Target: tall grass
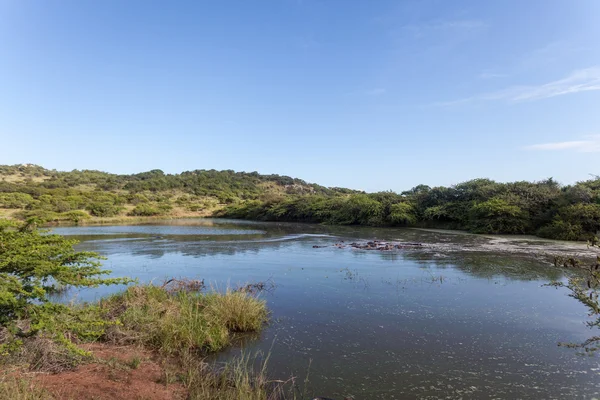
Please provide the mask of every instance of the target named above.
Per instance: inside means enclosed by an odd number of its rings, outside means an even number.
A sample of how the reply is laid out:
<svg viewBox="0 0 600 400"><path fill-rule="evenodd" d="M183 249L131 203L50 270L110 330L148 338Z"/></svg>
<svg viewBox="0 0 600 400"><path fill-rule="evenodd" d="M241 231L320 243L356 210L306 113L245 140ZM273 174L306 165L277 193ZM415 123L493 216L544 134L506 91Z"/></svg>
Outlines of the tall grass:
<svg viewBox="0 0 600 400"><path fill-rule="evenodd" d="M314 397L308 396L308 373L305 381L299 384L293 376L285 381L269 379L267 368L270 354L265 357L260 352L252 354L243 351L237 356L232 358L226 363L220 366L215 364L211 365L207 364L190 354L180 358L184 373L183 382L188 389L188 399L193 400L304 400Z"/></svg>
<svg viewBox="0 0 600 400"><path fill-rule="evenodd" d="M125 291L100 302L100 308L107 318L120 321L106 332L106 339L111 341L141 344L163 354L174 355L185 351L208 352L217 351L228 345L236 333L259 331L268 318L268 314L265 302L250 294L236 292L229 290L223 293L193 293L182 291L171 293L161 287L150 285L130 287Z"/></svg>

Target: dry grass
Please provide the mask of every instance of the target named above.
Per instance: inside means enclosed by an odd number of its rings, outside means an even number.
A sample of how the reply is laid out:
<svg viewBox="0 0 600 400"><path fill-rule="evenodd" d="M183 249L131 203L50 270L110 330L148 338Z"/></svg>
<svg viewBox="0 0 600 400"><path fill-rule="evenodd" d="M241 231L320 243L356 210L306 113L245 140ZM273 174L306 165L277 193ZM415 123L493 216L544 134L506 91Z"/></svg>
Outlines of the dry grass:
<svg viewBox="0 0 600 400"><path fill-rule="evenodd" d="M85 357L74 353L64 346L58 344L53 340L49 338L41 336L34 336L24 341L21 350L20 358L27 361L29 369L55 373L74 369Z"/></svg>
<svg viewBox="0 0 600 400"><path fill-rule="evenodd" d="M198 211L196 212L188 211L183 208L174 206L172 211L167 214L160 216L129 216L124 213L130 212L135 206L126 205L124 210L120 215L113 217L100 217L90 216L90 218L79 221L78 225L93 225L116 224L130 224L154 222L176 219L210 217L213 215L213 211L205 210ZM73 225L73 222L69 221L59 221L58 225ZM14 218L11 214L8 218Z"/></svg>
<svg viewBox="0 0 600 400"><path fill-rule="evenodd" d="M14 218L14 214L21 210L15 209L10 209L0 208L0 217L5 218Z"/></svg>
<svg viewBox="0 0 600 400"><path fill-rule="evenodd" d="M19 183L24 182L29 179L36 183L45 182L43 181L48 180L51 178L46 176L41 176L37 177L29 174L12 174L10 175L2 175L0 179L6 182L13 183Z"/></svg>
<svg viewBox="0 0 600 400"><path fill-rule="evenodd" d="M87 358L84 352L78 353L74 352L69 348L44 334L33 335L33 336L20 339L12 351L8 351L3 354L0 364L3 368L9 367L15 369L56 373L71 370ZM3 339L0 344L7 341Z"/></svg>
<svg viewBox="0 0 600 400"><path fill-rule="evenodd" d="M51 400L55 398L52 395L46 391L36 386L31 382L26 380L8 376L0 377L0 400Z"/></svg>
<svg viewBox="0 0 600 400"><path fill-rule="evenodd" d="M184 291L187 292L198 292L204 289L205 285L204 280L197 280L185 278L183 279L172 278L165 281L160 287L164 289L170 293L175 293Z"/></svg>

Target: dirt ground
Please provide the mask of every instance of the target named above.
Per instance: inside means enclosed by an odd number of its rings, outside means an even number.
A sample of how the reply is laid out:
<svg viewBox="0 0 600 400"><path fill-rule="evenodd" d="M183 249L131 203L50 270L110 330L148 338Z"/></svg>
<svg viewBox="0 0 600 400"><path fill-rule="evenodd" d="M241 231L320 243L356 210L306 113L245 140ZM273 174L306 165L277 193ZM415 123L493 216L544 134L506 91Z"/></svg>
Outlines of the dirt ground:
<svg viewBox="0 0 600 400"><path fill-rule="evenodd" d="M155 357L149 352L133 347L127 347L109 346L101 344L91 344L85 349L91 351L98 360L94 363L81 365L75 371L67 371L56 374L36 374L28 377L34 385L45 389L57 399L87 399L102 400L125 399L171 400L186 399L187 390L180 383L168 383L175 377L167 375Z"/></svg>

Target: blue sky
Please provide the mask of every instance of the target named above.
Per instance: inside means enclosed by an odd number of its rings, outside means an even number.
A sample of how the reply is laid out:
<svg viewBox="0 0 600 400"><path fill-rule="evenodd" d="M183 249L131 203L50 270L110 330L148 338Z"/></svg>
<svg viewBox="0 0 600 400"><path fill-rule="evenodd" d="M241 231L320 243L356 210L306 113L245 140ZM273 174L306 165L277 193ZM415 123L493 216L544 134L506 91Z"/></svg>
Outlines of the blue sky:
<svg viewBox="0 0 600 400"><path fill-rule="evenodd" d="M369 190L404 190L419 184L450 185L481 176L501 181L544 179L551 176L565 184L587 179L590 173L600 174L597 160L600 141L600 0L409 1L287 0L271 1L37 0L0 0L0 164L33 163L60 170L97 169L118 173L130 173L159 168L172 173L195 169L227 169L285 174L326 185Z"/></svg>

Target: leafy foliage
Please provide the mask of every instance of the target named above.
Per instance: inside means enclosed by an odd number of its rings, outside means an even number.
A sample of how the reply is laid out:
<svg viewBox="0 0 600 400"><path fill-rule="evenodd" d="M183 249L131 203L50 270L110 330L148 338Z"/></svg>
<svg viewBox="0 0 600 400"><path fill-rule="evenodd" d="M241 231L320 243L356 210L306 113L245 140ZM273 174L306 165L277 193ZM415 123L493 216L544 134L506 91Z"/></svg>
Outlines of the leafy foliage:
<svg viewBox="0 0 600 400"><path fill-rule="evenodd" d="M528 216L519 206L513 205L502 199L498 198L491 199L474 205L471 210L472 227L472 231L476 232L491 233L504 233L521 234L527 232Z"/></svg>
<svg viewBox="0 0 600 400"><path fill-rule="evenodd" d="M409 203L404 202L402 203L397 203L391 206L390 211L390 219L393 223L403 225L407 225L416 224L417 220L416 212L413 206Z"/></svg>
<svg viewBox="0 0 600 400"><path fill-rule="evenodd" d="M277 200L267 201L260 200L241 202L228 207L219 215L236 218L345 224L436 227L468 230L479 233L534 234L549 238L569 240L590 240L600 229L600 180L581 182L573 186L560 187L553 179L536 182L499 183L486 179L476 179L450 187L432 187L420 185L399 195L392 192L384 192L369 194L354 193L346 194L299 196L285 196Z"/></svg>
<svg viewBox="0 0 600 400"><path fill-rule="evenodd" d="M104 278L110 271L102 270L98 255L91 252L77 252L72 248L76 241L36 229L34 220L20 225L4 220L0 220L0 325L6 326L16 319L25 318L34 318L33 326L41 322L46 311L53 307L49 296L65 286L82 287L95 287L101 285L110 285L130 282L121 278Z"/></svg>

